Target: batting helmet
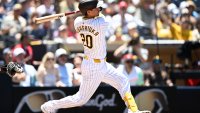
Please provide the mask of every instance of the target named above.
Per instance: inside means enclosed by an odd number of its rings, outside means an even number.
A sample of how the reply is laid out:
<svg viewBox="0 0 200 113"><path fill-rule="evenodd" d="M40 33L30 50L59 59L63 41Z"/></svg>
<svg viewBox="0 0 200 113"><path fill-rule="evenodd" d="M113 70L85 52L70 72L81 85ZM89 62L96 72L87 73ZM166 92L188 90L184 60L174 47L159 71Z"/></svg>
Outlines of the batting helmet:
<svg viewBox="0 0 200 113"><path fill-rule="evenodd" d="M84 0L80 1L80 2L78 7L82 14L85 15L87 14L87 11L98 7L102 9L101 4L102 6L102 1L94 0Z"/></svg>

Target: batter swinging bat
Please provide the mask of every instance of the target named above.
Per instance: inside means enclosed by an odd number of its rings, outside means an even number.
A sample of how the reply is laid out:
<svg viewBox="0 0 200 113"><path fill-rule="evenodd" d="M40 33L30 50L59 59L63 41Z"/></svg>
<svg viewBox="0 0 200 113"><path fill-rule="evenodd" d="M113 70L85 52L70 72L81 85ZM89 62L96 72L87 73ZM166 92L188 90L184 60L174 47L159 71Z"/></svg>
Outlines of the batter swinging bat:
<svg viewBox="0 0 200 113"><path fill-rule="evenodd" d="M36 18L35 19L35 23L38 24L42 23L53 20L58 19L65 16L78 13L81 11L74 11L72 12L64 13L54 14L47 16Z"/></svg>

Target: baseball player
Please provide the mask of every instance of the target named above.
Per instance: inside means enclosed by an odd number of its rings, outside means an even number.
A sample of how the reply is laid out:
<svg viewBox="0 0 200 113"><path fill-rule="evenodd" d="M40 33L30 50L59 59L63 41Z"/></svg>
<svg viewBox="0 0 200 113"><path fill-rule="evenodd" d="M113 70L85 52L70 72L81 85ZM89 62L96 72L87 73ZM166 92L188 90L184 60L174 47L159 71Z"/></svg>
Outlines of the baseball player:
<svg viewBox="0 0 200 113"><path fill-rule="evenodd" d="M85 1L80 1L79 5L79 9L83 15L76 18L74 24L76 30L82 40L84 49L84 55L85 53L84 59L82 63L81 68L83 79L78 92L74 95L70 96L68 96L59 100L52 100L45 103L41 106L42 111L45 113L54 113L57 109L62 108L69 108L83 105L84 104L89 100L96 90L102 81L108 84L109 84L118 90L121 96L128 108L128 113L151 113L148 111L139 111L134 99L131 93L129 80L126 76L121 73L118 72L111 64L107 63L105 58L106 56L106 44L105 35L108 25L104 18L100 13L102 9L101 5L103 1L93 0L83 0Z"/></svg>

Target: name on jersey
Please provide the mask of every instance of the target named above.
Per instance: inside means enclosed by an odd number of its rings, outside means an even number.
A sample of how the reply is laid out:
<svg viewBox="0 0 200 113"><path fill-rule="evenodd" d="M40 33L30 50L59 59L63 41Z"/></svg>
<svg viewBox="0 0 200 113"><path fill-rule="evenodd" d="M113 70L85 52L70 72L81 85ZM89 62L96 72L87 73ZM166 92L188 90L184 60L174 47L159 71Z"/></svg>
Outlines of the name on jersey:
<svg viewBox="0 0 200 113"><path fill-rule="evenodd" d="M83 32L87 31L95 35L96 36L100 33L96 31L96 30L89 26L80 26L76 28L76 30L78 33L82 31L85 31Z"/></svg>

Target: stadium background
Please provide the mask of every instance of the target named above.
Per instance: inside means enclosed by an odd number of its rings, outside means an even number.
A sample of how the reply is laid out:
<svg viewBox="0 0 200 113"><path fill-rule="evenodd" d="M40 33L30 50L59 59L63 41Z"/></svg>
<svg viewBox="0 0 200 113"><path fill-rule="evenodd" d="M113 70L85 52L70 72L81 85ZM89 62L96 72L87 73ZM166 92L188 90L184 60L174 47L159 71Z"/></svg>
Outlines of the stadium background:
<svg viewBox="0 0 200 113"><path fill-rule="evenodd" d="M137 36L133 35L132 39L140 37L140 43L142 43L142 48L148 49L148 58L140 65L144 72L145 73L146 66L150 65L154 61L162 61L162 69L166 71L170 79L173 83L173 86L166 85L157 85L153 84L147 85L144 84L131 86L133 94L137 97L137 101L140 108L145 109L150 109L154 113L199 113L200 89L199 91L200 67L200 37L192 35L191 39L168 37L160 37L158 27L155 27L155 20L159 20L160 18L158 9L166 6L169 13L174 13L170 17L176 24L181 25L180 21L174 21L183 14L187 13L187 11L182 9L189 7L187 3L183 4L183 0L123 0L128 4L125 4L119 0L105 0L105 6L110 9L104 12L108 18L112 18L108 14L115 15L120 14L120 8L127 8L126 12L136 18L135 14L146 2L151 13L148 18L152 18L151 24L145 23L145 18L135 19L137 34ZM1 65L6 64L5 56L7 48L11 49L12 56L16 45L21 44L22 35L25 38L30 38L30 45L33 51L32 56L26 63L33 66L37 70L44 55L48 52L55 52L58 48L63 47L67 52L68 62L73 64L73 60L77 53L83 52L82 44L77 39L73 29L70 29L73 24L73 20L77 15L48 23L50 27L46 29L42 23L36 27L31 19L32 15L38 17L66 11L67 12L77 10L77 6L78 0L7 0L0 0L0 47L1 53L0 55ZM54 98L60 98L64 96L73 94L78 90L78 86L54 87L41 87L31 83L29 87L20 86L20 84L15 82L5 74L1 73L0 82L0 101L0 113L39 113L42 111L37 111L40 103L50 98L51 93L47 93L55 90ZM102 84L89 102L85 106L66 110L59 110L59 113L63 113L67 112L74 113L94 113L92 112L101 113L113 112L118 113L124 113L125 107L117 92L109 86ZM125 43L131 40L129 36L127 37L128 32L126 26L123 28L117 27L110 30L106 38L108 42L108 50L107 61L112 63L116 67L121 64L122 56L119 57L114 54L115 50ZM195 6L194 15L189 15L194 18L195 22L191 21L191 26L189 30L193 32L197 31L200 12L200 0L192 0ZM15 10L23 10L20 14L24 19L21 19L17 24L12 21L10 16L13 16ZM52 9L51 8L45 12L43 8L45 1L49 2ZM60 40L61 35L60 35L63 30L67 31L64 40ZM42 94L34 96L29 100L31 94L40 91ZM38 81L35 76L31 81L35 83ZM116 38L118 32L121 36L120 40ZM145 25L139 23L136 19L143 21ZM173 7L172 3L176 4L176 8ZM143 99L145 94L148 98ZM200 30L196 33L200 35ZM28 105L28 101L33 102ZM11 60L15 61L14 56ZM41 35L37 33L41 31ZM169 10L172 7L173 11ZM46 94L48 98L43 95ZM32 29L37 28L35 31ZM154 28L157 31L153 31Z"/></svg>

